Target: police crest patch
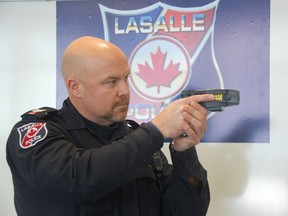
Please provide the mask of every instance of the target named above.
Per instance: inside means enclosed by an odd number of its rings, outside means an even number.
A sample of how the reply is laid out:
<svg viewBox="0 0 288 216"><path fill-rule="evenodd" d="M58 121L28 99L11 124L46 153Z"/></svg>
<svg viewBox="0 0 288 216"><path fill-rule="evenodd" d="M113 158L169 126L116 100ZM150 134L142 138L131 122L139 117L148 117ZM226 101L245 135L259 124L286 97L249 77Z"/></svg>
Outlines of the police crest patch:
<svg viewBox="0 0 288 216"><path fill-rule="evenodd" d="M19 135L19 141L20 147L26 149L36 145L37 143L41 141L47 136L48 132L47 128L46 127L46 123L42 122L39 122L35 123L30 123L17 128Z"/></svg>

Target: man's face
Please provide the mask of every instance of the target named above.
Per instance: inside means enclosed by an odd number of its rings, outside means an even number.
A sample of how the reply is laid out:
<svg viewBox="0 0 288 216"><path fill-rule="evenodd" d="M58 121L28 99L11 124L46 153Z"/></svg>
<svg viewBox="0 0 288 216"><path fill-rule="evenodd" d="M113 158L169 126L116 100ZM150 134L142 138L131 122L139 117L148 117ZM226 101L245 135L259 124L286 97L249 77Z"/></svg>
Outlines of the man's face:
<svg viewBox="0 0 288 216"><path fill-rule="evenodd" d="M127 59L123 60L117 60L112 63L101 68L96 63L94 67L89 67L89 71L86 71L87 76L86 76L80 80L81 91L82 111L82 115L84 114L85 117L90 120L101 125L107 126L113 124L113 123L122 121L126 119L130 97L130 92L128 82L128 78L130 71Z"/></svg>

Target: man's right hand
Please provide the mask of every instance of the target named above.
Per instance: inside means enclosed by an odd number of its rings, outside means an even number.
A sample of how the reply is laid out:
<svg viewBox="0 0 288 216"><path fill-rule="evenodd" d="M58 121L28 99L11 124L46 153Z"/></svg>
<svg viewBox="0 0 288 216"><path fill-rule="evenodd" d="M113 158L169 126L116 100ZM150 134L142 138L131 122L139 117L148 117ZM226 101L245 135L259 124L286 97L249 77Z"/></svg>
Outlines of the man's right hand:
<svg viewBox="0 0 288 216"><path fill-rule="evenodd" d="M195 95L190 97L182 98L171 103L151 121L159 130L162 134L164 138L179 138L184 133L188 136L184 138L189 142L188 146L198 144L204 135L206 130L207 110L202 106L198 103L210 101L214 100L214 95L208 94L204 94L202 95ZM186 147L183 148L186 149Z"/></svg>

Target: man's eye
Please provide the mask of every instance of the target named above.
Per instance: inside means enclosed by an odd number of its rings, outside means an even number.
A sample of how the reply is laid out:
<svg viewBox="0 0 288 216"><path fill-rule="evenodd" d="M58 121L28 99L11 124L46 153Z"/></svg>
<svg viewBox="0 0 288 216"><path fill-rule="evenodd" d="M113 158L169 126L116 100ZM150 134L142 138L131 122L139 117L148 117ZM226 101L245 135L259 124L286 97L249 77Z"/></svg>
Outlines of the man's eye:
<svg viewBox="0 0 288 216"><path fill-rule="evenodd" d="M111 80L110 83L114 83L112 84L116 83L116 80Z"/></svg>
<svg viewBox="0 0 288 216"><path fill-rule="evenodd" d="M107 84L111 84L114 85L116 82L116 80L111 80L107 82L109 83Z"/></svg>
<svg viewBox="0 0 288 216"><path fill-rule="evenodd" d="M110 86L114 86L115 85L117 81L115 80L108 80L106 83L106 85Z"/></svg>

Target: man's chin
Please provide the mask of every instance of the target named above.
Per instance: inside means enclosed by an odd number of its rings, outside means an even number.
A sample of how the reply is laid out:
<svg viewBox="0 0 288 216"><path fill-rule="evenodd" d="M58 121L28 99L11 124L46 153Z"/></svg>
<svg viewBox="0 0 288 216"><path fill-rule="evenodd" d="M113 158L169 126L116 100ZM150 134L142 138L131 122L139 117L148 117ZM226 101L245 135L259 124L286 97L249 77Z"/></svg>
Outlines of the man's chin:
<svg viewBox="0 0 288 216"><path fill-rule="evenodd" d="M125 120L127 116L127 113L128 109L126 109L120 112L117 112L114 116L113 114L113 118L114 122L120 122Z"/></svg>

